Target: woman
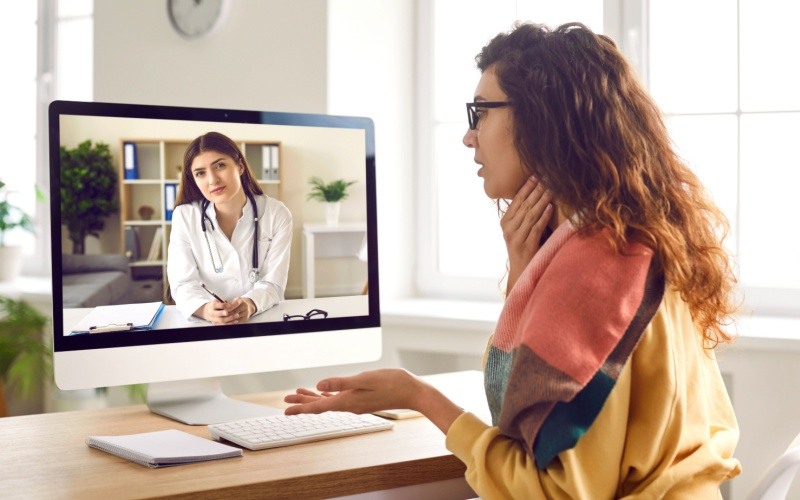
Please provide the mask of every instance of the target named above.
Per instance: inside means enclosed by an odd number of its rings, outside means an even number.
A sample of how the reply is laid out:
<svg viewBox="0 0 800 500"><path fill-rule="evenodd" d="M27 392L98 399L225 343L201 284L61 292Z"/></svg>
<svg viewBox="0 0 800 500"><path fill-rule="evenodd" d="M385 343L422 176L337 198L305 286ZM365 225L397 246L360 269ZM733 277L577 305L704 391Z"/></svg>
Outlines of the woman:
<svg viewBox="0 0 800 500"><path fill-rule="evenodd" d="M242 152L231 139L217 132L209 132L193 140L185 151L181 179L172 218L167 270L171 294L178 308L185 317L197 316L216 325L243 322L283 301L288 272L292 231L292 216L283 203L265 195L256 181Z"/></svg>
<svg viewBox="0 0 800 500"><path fill-rule="evenodd" d="M429 385L403 370L382 370L318 382L319 394L303 389L286 398L289 414L335 410L366 412L402 406L422 412L446 434L446 446L467 465L467 481L482 498L717 498L721 482L738 474L741 466L732 455L739 435L736 420L714 357L713 347L731 340L724 327L734 311L730 297L735 281L719 236L727 227L724 217L712 203L694 174L675 155L659 112L612 41L576 23L552 29L526 23L494 38L476 58L482 73L473 103L468 104L469 127L463 143L473 150L488 197L512 200L501 221L509 258L509 294L484 358L485 386L494 426L462 410Z"/></svg>

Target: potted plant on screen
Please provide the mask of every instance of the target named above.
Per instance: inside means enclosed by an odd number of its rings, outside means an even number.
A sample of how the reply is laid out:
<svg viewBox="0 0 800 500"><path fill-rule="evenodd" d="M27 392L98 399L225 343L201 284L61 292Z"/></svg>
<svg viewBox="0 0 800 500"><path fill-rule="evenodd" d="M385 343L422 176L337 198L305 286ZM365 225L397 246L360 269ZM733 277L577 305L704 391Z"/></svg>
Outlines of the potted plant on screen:
<svg viewBox="0 0 800 500"><path fill-rule="evenodd" d="M28 303L0 296L0 417L8 415L8 396L13 395L22 398L30 398L40 390L44 382L52 378L52 352L50 346L44 341L43 332L48 319Z"/></svg>
<svg viewBox="0 0 800 500"><path fill-rule="evenodd" d="M0 281L12 281L19 275L22 265L22 247L17 245L8 245L6 239L6 233L17 228L32 232L34 230L31 217L19 207L13 204L8 200L11 193L4 182L0 180ZM37 191L37 197L42 194Z"/></svg>
<svg viewBox="0 0 800 500"><path fill-rule="evenodd" d="M97 237L104 228L106 218L118 211L117 184L119 175L114 166L108 144L100 143L93 144L88 140L71 149L63 146L60 149L61 163L61 224L67 227L69 238L73 244L73 254L85 254L85 237L90 236Z"/></svg>
<svg viewBox="0 0 800 500"><path fill-rule="evenodd" d="M309 181L312 187L307 197L308 200L318 200L326 203L326 221L328 226L334 226L338 224L340 208L340 202L348 196L347 188L352 185L357 181L346 181L342 179L335 180L329 183L325 183L320 177L311 177Z"/></svg>

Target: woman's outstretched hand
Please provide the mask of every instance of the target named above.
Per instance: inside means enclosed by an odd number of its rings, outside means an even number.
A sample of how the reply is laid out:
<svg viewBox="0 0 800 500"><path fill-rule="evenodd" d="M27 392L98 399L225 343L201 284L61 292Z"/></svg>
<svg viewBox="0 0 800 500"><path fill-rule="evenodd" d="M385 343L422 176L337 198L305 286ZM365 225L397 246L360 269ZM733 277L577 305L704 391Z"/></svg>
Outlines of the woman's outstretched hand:
<svg viewBox="0 0 800 500"><path fill-rule="evenodd" d="M541 238L553 215L552 194L540 183L531 176L519 190L512 200L501 220L501 225L509 259L509 270L507 288L508 295L519 277L540 247Z"/></svg>
<svg viewBox="0 0 800 500"><path fill-rule="evenodd" d="M418 411L426 416L444 432L463 410L450 401L437 390L427 383L404 369L381 369L362 373L349 377L335 377L322 380L317 385L317 392L306 389L297 389L295 393L285 397L284 401L294 404L285 410L285 414L292 415L303 413L321 413L327 411L346 411L356 413L369 413L382 410L404 408Z"/></svg>

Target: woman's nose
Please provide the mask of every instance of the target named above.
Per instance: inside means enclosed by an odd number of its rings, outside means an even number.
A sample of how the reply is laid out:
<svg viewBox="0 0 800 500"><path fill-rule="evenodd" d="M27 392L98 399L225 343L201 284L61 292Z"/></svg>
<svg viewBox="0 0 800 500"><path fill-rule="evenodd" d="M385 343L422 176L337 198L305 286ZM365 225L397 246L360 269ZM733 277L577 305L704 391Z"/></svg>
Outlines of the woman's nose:
<svg viewBox="0 0 800 500"><path fill-rule="evenodd" d="M477 134L476 130L468 129L465 134L462 140L463 144L469 148L475 148L477 143Z"/></svg>

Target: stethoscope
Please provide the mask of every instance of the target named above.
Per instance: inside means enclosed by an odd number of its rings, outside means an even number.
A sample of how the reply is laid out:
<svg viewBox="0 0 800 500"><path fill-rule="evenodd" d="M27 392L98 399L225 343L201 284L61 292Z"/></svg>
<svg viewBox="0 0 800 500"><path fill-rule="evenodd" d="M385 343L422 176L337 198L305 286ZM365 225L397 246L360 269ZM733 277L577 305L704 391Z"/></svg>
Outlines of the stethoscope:
<svg viewBox="0 0 800 500"><path fill-rule="evenodd" d="M210 241L206 231L205 221L207 220L211 226L212 231L216 229L211 219L206 213L207 208L210 203L208 199L204 199L201 204L202 211L201 214L201 227L207 244L213 267L216 273L222 273L223 269L222 265L222 261L213 238ZM253 208L254 216L254 239L252 259L252 267L248 275L249 283L254 283L260 279L260 273L258 267L258 252L259 230L257 205L253 196L248 193L247 195ZM217 259L214 258L216 252ZM212 248L212 241L213 243L213 251Z"/></svg>

